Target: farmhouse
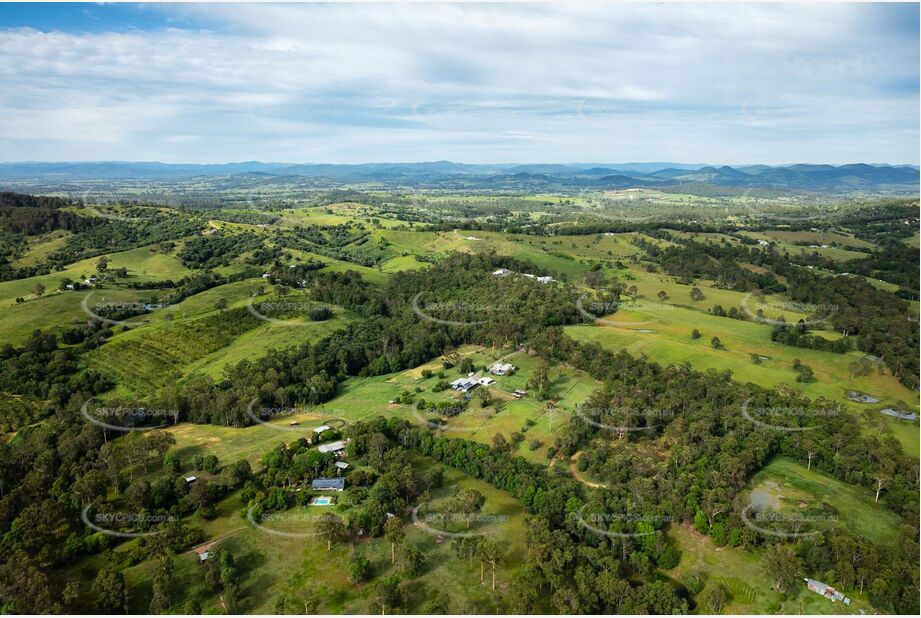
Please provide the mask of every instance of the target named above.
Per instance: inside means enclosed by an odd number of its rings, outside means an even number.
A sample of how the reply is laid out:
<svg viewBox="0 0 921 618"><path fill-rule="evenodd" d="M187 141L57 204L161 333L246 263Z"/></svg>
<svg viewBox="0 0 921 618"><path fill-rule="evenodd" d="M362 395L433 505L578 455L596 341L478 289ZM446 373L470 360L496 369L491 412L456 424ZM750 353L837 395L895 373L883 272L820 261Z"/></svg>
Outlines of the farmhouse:
<svg viewBox="0 0 921 618"><path fill-rule="evenodd" d="M515 366L511 364L496 362L489 368L489 372L495 375L504 376L510 372L515 370Z"/></svg>
<svg viewBox="0 0 921 618"><path fill-rule="evenodd" d="M339 491L343 491L345 487L345 479L341 477L332 477L328 478L323 477L312 480L312 490L317 491L326 491L330 490Z"/></svg>
<svg viewBox="0 0 921 618"><path fill-rule="evenodd" d="M495 380L487 376L486 376L479 378L477 381L478 384L485 386L491 385L495 383Z"/></svg>

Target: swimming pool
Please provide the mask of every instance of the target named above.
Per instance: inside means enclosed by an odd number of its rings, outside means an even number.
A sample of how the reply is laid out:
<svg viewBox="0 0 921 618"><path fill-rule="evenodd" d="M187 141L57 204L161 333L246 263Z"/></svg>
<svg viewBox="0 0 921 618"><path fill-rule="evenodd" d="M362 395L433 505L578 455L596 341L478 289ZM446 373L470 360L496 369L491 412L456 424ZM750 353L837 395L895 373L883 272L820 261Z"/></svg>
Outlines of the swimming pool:
<svg viewBox="0 0 921 618"><path fill-rule="evenodd" d="M310 505L323 506L332 505L333 503L331 497L315 497L310 500Z"/></svg>

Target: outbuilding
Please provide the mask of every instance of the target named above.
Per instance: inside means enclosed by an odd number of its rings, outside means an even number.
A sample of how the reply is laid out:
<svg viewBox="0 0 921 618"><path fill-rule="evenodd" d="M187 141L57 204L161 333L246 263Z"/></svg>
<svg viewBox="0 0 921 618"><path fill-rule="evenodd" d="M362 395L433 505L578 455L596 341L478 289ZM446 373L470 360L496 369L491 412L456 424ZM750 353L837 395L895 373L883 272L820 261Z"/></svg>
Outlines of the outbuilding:
<svg viewBox="0 0 921 618"><path fill-rule="evenodd" d="M318 445L318 450L323 453L332 453L338 456L344 455L346 447L346 442L339 440L341 441L336 441L325 444Z"/></svg>

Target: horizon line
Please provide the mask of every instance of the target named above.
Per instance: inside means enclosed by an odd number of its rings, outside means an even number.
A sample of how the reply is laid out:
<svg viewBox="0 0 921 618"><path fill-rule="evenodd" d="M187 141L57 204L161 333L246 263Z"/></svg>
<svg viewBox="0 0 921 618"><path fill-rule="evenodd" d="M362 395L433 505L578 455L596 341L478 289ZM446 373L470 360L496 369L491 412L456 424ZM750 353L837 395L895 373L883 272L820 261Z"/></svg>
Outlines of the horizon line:
<svg viewBox="0 0 921 618"><path fill-rule="evenodd" d="M778 163L749 162L743 163L709 163L660 160L639 160L615 162L584 161L496 162L470 162L441 159L418 161L365 161L357 163L350 163L326 161L266 161L255 159L234 161L208 162L181 161L177 162L154 160L108 159L91 159L71 160L20 160L0 161L0 165L45 164L144 164L212 166L254 164L271 165L330 165L351 166L374 165L412 165L442 163L448 163L460 165L491 166L562 165L566 166L589 165L641 165L664 164L709 167L744 167L760 165L771 167L788 167L796 165L825 165L833 167L841 167L849 165L860 165L902 167L920 167L921 162L911 163L854 161L846 163L808 162Z"/></svg>

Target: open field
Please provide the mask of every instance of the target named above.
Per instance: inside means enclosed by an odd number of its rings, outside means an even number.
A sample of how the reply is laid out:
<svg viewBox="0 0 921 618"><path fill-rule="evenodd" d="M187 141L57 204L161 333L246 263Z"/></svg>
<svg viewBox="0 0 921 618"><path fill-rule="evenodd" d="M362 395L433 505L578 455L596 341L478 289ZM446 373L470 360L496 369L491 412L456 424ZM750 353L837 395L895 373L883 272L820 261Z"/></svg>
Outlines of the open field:
<svg viewBox="0 0 921 618"><path fill-rule="evenodd" d="M371 283L379 285L385 283L387 279L387 274L379 270L345 261L309 252L292 249L287 251L297 258L304 260L312 260L324 262L326 265L325 270L336 272L354 271L360 273L362 278Z"/></svg>
<svg viewBox="0 0 921 618"><path fill-rule="evenodd" d="M626 310L605 318L607 324L567 326L564 331L578 341L596 343L613 351L624 350L635 356L645 354L650 360L665 364L689 363L697 370L731 371L736 381L754 383L767 388L774 388L782 385L796 389L812 399L822 397L846 404L856 412L874 411L884 404L917 411L917 397L890 375L873 372L869 375L852 378L847 365L863 356L858 352L842 354L785 346L769 341L770 326L707 315L678 308L667 311L644 312L641 304L635 309ZM871 417L866 430L876 432L876 427L881 427L898 439L906 453L918 456L921 439L917 425L881 417L877 412L865 412ZM797 382L791 363L797 358L814 370L817 381L805 384ZM852 389L881 398L881 403L871 406L850 401L846 395ZM725 348L717 350L712 347L710 339L717 335ZM751 354L768 357L756 366L751 359ZM691 339L690 332L696 328L701 332L701 339ZM617 320L631 322L630 326L616 327Z"/></svg>
<svg viewBox="0 0 921 618"><path fill-rule="evenodd" d="M472 252L484 252L492 250L501 255L505 255L528 261L541 268L556 272L572 281L590 269L592 260L616 259L639 253L639 249L631 245L621 236L606 236L600 235L569 237L536 238L528 236L485 231L469 232L456 230L451 232L426 233L400 232L387 232L386 237L396 249L423 254L441 254L453 251Z"/></svg>
<svg viewBox="0 0 921 618"><path fill-rule="evenodd" d="M4 306L0 306L0 319L3 323L3 329L0 329L0 344L9 343L16 345L22 344L36 329L51 331L86 324L90 317L82 308L81 304L90 291L71 291L50 291L38 299L30 299L23 303ZM136 302L142 298L142 291L122 289L108 289L94 293L88 304L89 307L105 298L107 302ZM138 320L145 319L139 316Z"/></svg>
<svg viewBox="0 0 921 618"><path fill-rule="evenodd" d="M772 232L768 233L752 232L741 232L743 235L776 243L778 251L786 251L792 256L803 252L808 254L815 253L821 256L840 262L867 257L867 253L847 249L840 246L832 246L836 242L840 245L867 248L870 243L832 233L824 234L801 232ZM795 239L809 243L808 245L792 244Z"/></svg>
<svg viewBox="0 0 921 618"><path fill-rule="evenodd" d="M797 305L785 303L785 299L767 295L763 306L759 304L757 299L745 293L715 287L712 281L698 280L695 285L687 285L680 283L673 277L659 273L652 273L632 268L612 271L621 278L626 287L634 286L638 289L637 298L646 300L649 308L654 304L665 305L662 310L668 312L668 305L708 313L715 305L719 305L726 311L733 307L740 309L747 307L753 315L761 308L766 318L778 320L782 317L789 323L808 318L808 314L797 311ZM705 295L701 301L691 300L690 293L695 286ZM668 297L663 301L659 300L658 293L664 291Z"/></svg>
<svg viewBox="0 0 921 618"><path fill-rule="evenodd" d="M14 262L14 266L19 267L34 266L47 260L48 256L55 251L63 247L71 233L63 230L56 230L46 234L28 238L28 248L24 254Z"/></svg>
<svg viewBox="0 0 921 618"><path fill-rule="evenodd" d="M831 231L820 232L806 231L791 231L773 230L765 234L770 237L786 243L804 243L821 245L823 244L836 245L842 248L873 249L876 246L865 240L857 238L850 234Z"/></svg>
<svg viewBox="0 0 921 618"><path fill-rule="evenodd" d="M173 254L160 253L155 246L146 246L128 251L108 254L110 269L128 268L128 281L141 282L167 279L177 279L190 273ZM39 281L50 291L58 289L62 280L68 278L77 282L83 277L88 278L96 274L96 264L100 258L96 257L81 260L67 266L63 271L12 281L0 282L0 307L15 303L15 298L20 296L28 298L34 297L32 290Z"/></svg>
<svg viewBox="0 0 921 618"><path fill-rule="evenodd" d="M755 383L770 388L783 384L791 386L814 398L821 396L848 404L847 391L854 390L870 393L890 405L900 400L910 404L916 399L910 391L890 376L874 372L870 375L851 378L848 365L864 356L857 351L841 354L781 345L770 340L771 325L709 315L680 307L665 310L655 305L648 310L643 303L604 318L604 324L567 326L565 331L578 341L592 341L616 351L624 348L634 356L645 354L652 360L665 364L679 364L687 362L697 369L731 370L736 380ZM796 382L792 364L797 358L815 370L816 382L804 384ZM720 339L724 349L713 349L711 339L715 336ZM753 364L751 354L767 357L759 364ZM699 339L691 339L691 333L695 328L702 334Z"/></svg>
<svg viewBox="0 0 921 618"><path fill-rule="evenodd" d="M805 465L785 458L776 458L768 465L755 474L750 483L749 498L753 504L757 501L753 494L770 503L772 510L778 513L808 516L818 515L829 519L815 525L816 531L830 526L842 526L878 544L890 543L899 524L899 518L880 504L874 503L874 494L869 489L846 484L814 469L808 471ZM885 503L885 492L880 500Z"/></svg>
<svg viewBox="0 0 921 618"><path fill-rule="evenodd" d="M344 202L320 207L287 209L273 214L278 214L281 218L277 225L287 227L298 225L349 225L359 221L363 223L372 224L372 218L382 227L389 228L408 225L396 219L379 216L373 207L353 202Z"/></svg>

